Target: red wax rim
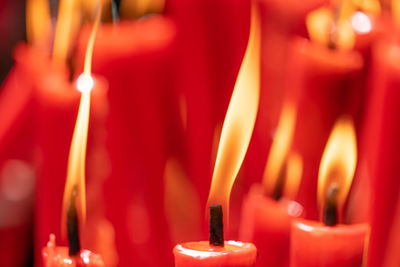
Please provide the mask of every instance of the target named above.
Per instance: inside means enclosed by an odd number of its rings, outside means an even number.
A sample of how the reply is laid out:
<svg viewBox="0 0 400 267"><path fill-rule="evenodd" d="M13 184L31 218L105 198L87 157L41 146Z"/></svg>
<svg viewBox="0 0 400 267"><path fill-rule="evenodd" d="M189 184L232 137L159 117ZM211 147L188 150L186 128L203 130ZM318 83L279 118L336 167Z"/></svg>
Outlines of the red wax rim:
<svg viewBox="0 0 400 267"><path fill-rule="evenodd" d="M206 257L219 256L227 254L241 254L246 253L252 250L255 250L255 246L251 243L245 243L237 241L225 241L224 247L220 246L214 246L210 245L208 241L200 241L198 242L189 242L177 245L174 250L182 254L193 257Z"/></svg>

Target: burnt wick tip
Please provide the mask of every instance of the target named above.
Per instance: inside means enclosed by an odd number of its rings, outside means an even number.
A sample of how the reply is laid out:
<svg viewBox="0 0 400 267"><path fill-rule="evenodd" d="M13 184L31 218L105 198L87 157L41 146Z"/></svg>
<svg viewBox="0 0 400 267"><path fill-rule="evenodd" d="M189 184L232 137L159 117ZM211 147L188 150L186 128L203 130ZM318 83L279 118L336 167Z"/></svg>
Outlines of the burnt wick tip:
<svg viewBox="0 0 400 267"><path fill-rule="evenodd" d="M223 224L223 217L222 206L220 205L212 205L209 207L210 211L209 240L210 245L217 246L224 246Z"/></svg>
<svg viewBox="0 0 400 267"><path fill-rule="evenodd" d="M323 221L325 225L329 226L333 226L337 224L338 222L337 198L338 196L339 189L337 185L335 184L330 187L328 191L327 198L323 213Z"/></svg>
<svg viewBox="0 0 400 267"><path fill-rule="evenodd" d="M67 232L68 240L69 252L69 256L73 256L77 255L80 251L81 249L80 245L79 232L79 224L77 212L76 207L77 188L76 186L72 189L71 194L71 196L68 204L67 217Z"/></svg>

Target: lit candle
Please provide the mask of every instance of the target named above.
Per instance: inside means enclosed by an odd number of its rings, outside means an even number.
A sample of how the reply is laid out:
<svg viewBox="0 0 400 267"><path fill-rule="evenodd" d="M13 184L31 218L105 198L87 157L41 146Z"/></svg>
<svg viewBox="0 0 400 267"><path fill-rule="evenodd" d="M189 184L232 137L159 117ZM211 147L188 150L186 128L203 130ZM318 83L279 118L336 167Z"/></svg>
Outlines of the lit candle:
<svg viewBox="0 0 400 267"><path fill-rule="evenodd" d="M67 177L63 199L62 222L62 232L63 236L67 235L68 239L68 247L55 247L55 236L51 234L49 243L42 250L43 261L46 267L52 267L76 265L81 266L104 266L101 256L95 254L85 250L81 250L80 231L84 226L86 218L85 162L86 158L87 137L88 133L90 106L91 92L94 86L94 81L91 75L91 61L94 41L100 18L101 12L101 7L98 13L86 51L84 72L78 77L76 87L81 93L81 98L69 155Z"/></svg>
<svg viewBox="0 0 400 267"><path fill-rule="evenodd" d="M291 44L291 49L287 72L290 77L287 81L287 98L292 100L297 108L297 122L294 132L291 150L300 153L304 162L303 175L296 200L304 206L307 218L317 219L318 215L316 201L312 196L316 195L317 188L318 164L333 124L340 115L347 113L354 117L357 131L361 123L361 98L353 97L362 94L363 88L362 84L364 61L360 53L350 49L354 43L354 36L347 22L339 19L333 31L317 31L319 24L312 23L313 19L308 18L308 23L312 42L302 38L295 38ZM323 38L320 44L317 38Z"/></svg>
<svg viewBox="0 0 400 267"><path fill-rule="evenodd" d="M138 265L159 266L166 262L173 263L173 257L167 248L175 245L170 240L170 226L165 215L164 191L167 186L162 178L165 162L166 128L171 129L171 125L179 123L174 121L175 117L173 102L167 101L176 95L173 79L175 72L174 44L176 36L176 27L173 21L165 16L156 15L136 21L121 21L116 24L103 23L96 38L93 57L93 72L107 79L107 116L105 122L106 138L105 143L110 165L110 172L106 174L102 191L105 216L115 233L115 247L118 259L118 265L125 266ZM76 58L77 72L82 71L84 54L90 32L90 27L84 27L78 41ZM176 149L177 140L174 132L168 132L168 137L174 138L167 149Z"/></svg>
<svg viewBox="0 0 400 267"><path fill-rule="evenodd" d="M347 117L341 117L335 124L324 151L321 161L318 180L318 200L320 204L320 212L323 223L307 220L293 220L292 227L290 250L290 258L291 266L296 267L329 267L337 266L350 267L363 266L364 249L368 246L369 228L368 224L349 225L339 224L342 220L343 207L352 182L355 170L357 157L357 151L355 129L352 120Z"/></svg>
<svg viewBox="0 0 400 267"><path fill-rule="evenodd" d="M207 205L210 209L210 234L209 241L191 242L180 244L174 247L175 267L202 266L222 266L226 267L235 266L254 266L256 259L256 249L254 244L224 240L224 224L226 232L229 215L229 203L230 193L235 179L244 158L252 133L258 108L259 94L260 32L258 17L255 9L253 9L249 42L228 109L222 130L209 197Z"/></svg>
<svg viewBox="0 0 400 267"><path fill-rule="evenodd" d="M293 103L287 103L283 109L273 144L272 144L267 164L264 173L263 184L254 184L243 202L241 220L239 231L239 239L252 242L257 246L259 257L257 262L262 266L289 266L289 246L291 222L293 218L301 217L303 214L303 207L297 202L290 200L296 197L298 187L302 173L302 161L300 155L293 153L289 155L289 151L295 125L296 115L296 111Z"/></svg>

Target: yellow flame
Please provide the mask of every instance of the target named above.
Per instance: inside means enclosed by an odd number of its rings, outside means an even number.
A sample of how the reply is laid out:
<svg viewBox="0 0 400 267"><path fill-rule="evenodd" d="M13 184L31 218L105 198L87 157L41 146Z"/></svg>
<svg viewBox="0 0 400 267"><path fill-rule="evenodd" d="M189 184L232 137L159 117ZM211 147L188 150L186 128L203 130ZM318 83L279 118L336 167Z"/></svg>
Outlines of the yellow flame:
<svg viewBox="0 0 400 267"><path fill-rule="evenodd" d="M354 175L357 159L357 147L355 130L353 122L351 118L345 116L337 120L335 124L327 143L321 160L318 178L318 202L322 208L327 196L329 188L333 185L338 186L338 209L341 210L348 194Z"/></svg>
<svg viewBox="0 0 400 267"><path fill-rule="evenodd" d="M368 14L370 14L374 16L378 16L380 14L381 10L381 6L379 0L352 0L355 5L362 11ZM394 2L397 0L393 0Z"/></svg>
<svg viewBox="0 0 400 267"><path fill-rule="evenodd" d="M260 88L259 90L260 78L260 28L259 19L256 8L253 5L252 12L250 34L247 48L245 54L232 95L223 126L219 145L217 155L208 201L208 205L215 204L222 204L224 211L224 217L228 219L230 192L237 174L244 158L253 130L258 109ZM225 218L225 224L229 223Z"/></svg>
<svg viewBox="0 0 400 267"><path fill-rule="evenodd" d="M75 36L78 30L80 21L79 2L78 0L61 0L59 3L59 8L57 22L56 26L54 43L53 50L53 60L57 62L65 62L68 52L71 41Z"/></svg>
<svg viewBox="0 0 400 267"><path fill-rule="evenodd" d="M298 153L291 153L288 158L287 161L287 168L284 187L283 190L283 194L286 198L291 199L295 199L297 195L303 172L303 161L301 155Z"/></svg>
<svg viewBox="0 0 400 267"><path fill-rule="evenodd" d="M74 187L77 186L80 211L81 216L81 220L84 226L86 219L86 202L85 179L85 164L87 140L89 122L90 104L90 96L93 83L87 83L88 79L91 79L91 61L94 42L101 14L101 8L100 6L96 19L88 44L85 57L84 72L77 80L77 87L82 93L76 122L71 144L68 162L67 176L63 199L62 224L62 233L64 237L66 233L66 218L68 203L71 196L71 192Z"/></svg>
<svg viewBox="0 0 400 267"><path fill-rule="evenodd" d="M332 31L335 31L336 37L336 47L342 49L353 49L355 42L355 34L350 21L346 19L342 19L343 14L349 13L348 11L344 12L340 12L339 18L335 24L335 17L334 13L331 8L323 7L311 12L307 15L306 22L307 27L310 38L313 41L325 45L330 44Z"/></svg>
<svg viewBox="0 0 400 267"><path fill-rule="evenodd" d="M288 154L291 144L293 136L296 119L296 110L295 106L291 103L286 103L283 108L281 113L279 122L273 143L271 147L266 167L264 171L263 178L263 184L266 190L266 194L272 195L278 181L282 168L286 168L286 162Z"/></svg>
<svg viewBox="0 0 400 267"><path fill-rule="evenodd" d="M400 1L396 0L392 0L391 7L394 19L398 26L400 26Z"/></svg>
<svg viewBox="0 0 400 267"><path fill-rule="evenodd" d="M40 46L45 46L48 44L51 30L51 22L49 6L47 0L27 0L26 5L26 23L27 39L30 44Z"/></svg>
<svg viewBox="0 0 400 267"><path fill-rule="evenodd" d="M120 13L121 13L123 17L139 17L144 15L148 13L160 13L163 11L165 4L165 0L122 0L121 2Z"/></svg>

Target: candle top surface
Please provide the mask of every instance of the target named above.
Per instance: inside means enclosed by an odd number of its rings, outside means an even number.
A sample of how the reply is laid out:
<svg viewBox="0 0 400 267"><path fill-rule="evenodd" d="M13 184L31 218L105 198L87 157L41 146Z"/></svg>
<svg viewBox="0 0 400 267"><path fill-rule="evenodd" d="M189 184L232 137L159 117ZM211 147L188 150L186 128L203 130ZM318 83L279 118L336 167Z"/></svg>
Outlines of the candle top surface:
<svg viewBox="0 0 400 267"><path fill-rule="evenodd" d="M224 246L214 246L209 244L209 241L201 241L197 242L188 242L176 245L175 249L180 251L180 252L189 256L193 256L194 254L197 256L204 254L204 256L210 256L215 255L215 256L234 252L240 253L249 250L255 249L255 246L251 243L247 243L236 241L225 241Z"/></svg>
<svg viewBox="0 0 400 267"><path fill-rule="evenodd" d="M365 223L355 224L338 224L334 226L327 226L321 222L317 221L308 220L302 219L296 219L293 223L293 227L299 228L305 232L321 232L319 233L326 232L332 232L343 233L347 232L352 233L354 234L359 233L365 234L368 230L369 226Z"/></svg>

